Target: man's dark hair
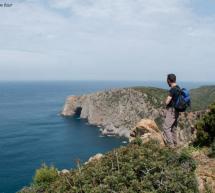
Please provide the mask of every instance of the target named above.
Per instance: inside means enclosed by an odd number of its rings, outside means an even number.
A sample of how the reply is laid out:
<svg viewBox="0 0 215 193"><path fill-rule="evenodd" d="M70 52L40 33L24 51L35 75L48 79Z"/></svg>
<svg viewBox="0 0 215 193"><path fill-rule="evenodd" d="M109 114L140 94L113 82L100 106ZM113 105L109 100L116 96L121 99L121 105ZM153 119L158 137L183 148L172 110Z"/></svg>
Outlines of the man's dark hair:
<svg viewBox="0 0 215 193"><path fill-rule="evenodd" d="M168 80L172 83L175 83L176 81L176 75L174 74L168 74L167 79Z"/></svg>

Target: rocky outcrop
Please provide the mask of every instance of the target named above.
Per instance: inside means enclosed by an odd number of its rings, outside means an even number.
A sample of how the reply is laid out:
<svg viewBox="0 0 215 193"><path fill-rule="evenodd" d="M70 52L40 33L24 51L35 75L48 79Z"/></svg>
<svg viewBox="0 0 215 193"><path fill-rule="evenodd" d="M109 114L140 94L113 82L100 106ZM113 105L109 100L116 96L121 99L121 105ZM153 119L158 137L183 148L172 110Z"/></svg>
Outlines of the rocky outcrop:
<svg viewBox="0 0 215 193"><path fill-rule="evenodd" d="M62 175L69 174L71 172L69 170L65 169L64 169L60 171L56 171L58 172L58 175Z"/></svg>
<svg viewBox="0 0 215 193"><path fill-rule="evenodd" d="M81 118L86 119L90 124L95 125L101 128L102 134L107 135L115 135L124 136L129 138L131 129L135 127L137 123L144 119L150 119L156 122L160 130L162 130L162 124L164 120L165 108L164 109L163 99L166 97L167 91L162 89L152 88L126 88L122 89L115 89L93 93L80 96L72 96L68 97L61 113L64 116L77 116ZM192 140L194 132L192 126L197 115L197 113L185 113L181 115L178 132L178 136L179 142L183 143Z"/></svg>
<svg viewBox="0 0 215 193"><path fill-rule="evenodd" d="M142 139L143 143L146 143L151 140L155 140L159 142L161 146L164 146L164 142L163 139L162 134L158 127L154 121L149 119L142 119L135 127L131 129L131 132L129 140L130 141L134 140L136 137L140 137Z"/></svg>
<svg viewBox="0 0 215 193"><path fill-rule="evenodd" d="M84 163L85 165L90 163L91 162L99 161L103 156L103 154L99 153L95 155L91 157L90 157L88 161Z"/></svg>
<svg viewBox="0 0 215 193"><path fill-rule="evenodd" d="M130 128L133 128L142 118L146 117L152 119L157 119L160 115L159 109L154 108L151 103L147 94L140 92L134 89L115 89L104 92L100 92L79 96L70 96L66 101L65 105L61 114L65 116L73 116L75 115L88 120L89 123L95 125L100 126L103 134L110 135L117 135L129 137L130 132ZM159 103L155 97L150 100L154 100L154 103Z"/></svg>
<svg viewBox="0 0 215 193"><path fill-rule="evenodd" d="M200 151L196 151L192 153L192 155L195 160L197 164L196 174L198 182L199 188L200 193L215 192L215 159L213 158L208 157L208 152L207 148Z"/></svg>

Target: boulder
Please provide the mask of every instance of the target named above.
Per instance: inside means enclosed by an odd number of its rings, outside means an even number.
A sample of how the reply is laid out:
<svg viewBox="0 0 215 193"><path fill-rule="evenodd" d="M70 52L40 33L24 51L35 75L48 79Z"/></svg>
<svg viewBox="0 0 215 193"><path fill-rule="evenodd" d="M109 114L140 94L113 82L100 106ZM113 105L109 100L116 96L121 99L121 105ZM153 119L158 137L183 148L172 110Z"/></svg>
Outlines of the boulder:
<svg viewBox="0 0 215 193"><path fill-rule="evenodd" d="M103 154L99 153L95 155L89 158L90 159L86 162L84 163L87 164L91 162L98 161L103 157Z"/></svg>
<svg viewBox="0 0 215 193"><path fill-rule="evenodd" d="M164 146L164 142L161 131L159 130L157 125L154 120L148 119L142 119L141 121L137 123L137 124L131 131L130 137L129 141L131 141L135 139L135 138L139 136L142 140L144 144L145 143L152 139L153 140L157 140L160 144L160 145Z"/></svg>
<svg viewBox="0 0 215 193"><path fill-rule="evenodd" d="M66 169L62 169L64 170L58 171L59 176L60 175L62 174L63 175L70 173L70 171Z"/></svg>

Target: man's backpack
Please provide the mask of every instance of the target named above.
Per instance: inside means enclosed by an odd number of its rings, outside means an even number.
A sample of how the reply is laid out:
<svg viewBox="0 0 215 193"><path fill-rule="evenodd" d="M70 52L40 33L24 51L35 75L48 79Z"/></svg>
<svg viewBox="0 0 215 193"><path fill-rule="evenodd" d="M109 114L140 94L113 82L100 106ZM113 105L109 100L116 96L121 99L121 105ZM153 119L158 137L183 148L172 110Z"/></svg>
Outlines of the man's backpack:
<svg viewBox="0 0 215 193"><path fill-rule="evenodd" d="M179 91L177 99L175 103L175 106L174 106L177 111L182 112L186 111L187 107L189 107L191 104L191 98L188 90L184 88L180 89L179 87Z"/></svg>

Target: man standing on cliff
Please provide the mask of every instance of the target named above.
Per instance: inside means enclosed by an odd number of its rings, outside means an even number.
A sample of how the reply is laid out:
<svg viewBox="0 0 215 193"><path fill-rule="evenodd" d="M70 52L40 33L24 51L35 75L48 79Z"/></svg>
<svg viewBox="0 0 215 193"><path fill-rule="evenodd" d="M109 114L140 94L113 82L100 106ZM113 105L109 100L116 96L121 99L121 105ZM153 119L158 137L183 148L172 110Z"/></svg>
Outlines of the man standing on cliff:
<svg viewBox="0 0 215 193"><path fill-rule="evenodd" d="M176 75L174 74L168 74L167 78L167 82L170 88L168 97L167 97L165 102L166 106L166 115L163 127L164 131L164 136L166 140L167 145L171 148L175 148L177 145L177 133L176 133L178 117L179 117L179 113L175 108L175 104L179 95L180 89L180 88L176 83Z"/></svg>

